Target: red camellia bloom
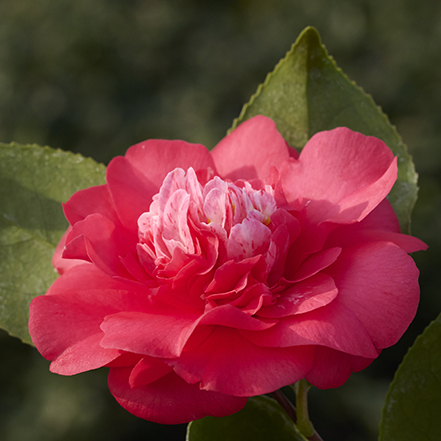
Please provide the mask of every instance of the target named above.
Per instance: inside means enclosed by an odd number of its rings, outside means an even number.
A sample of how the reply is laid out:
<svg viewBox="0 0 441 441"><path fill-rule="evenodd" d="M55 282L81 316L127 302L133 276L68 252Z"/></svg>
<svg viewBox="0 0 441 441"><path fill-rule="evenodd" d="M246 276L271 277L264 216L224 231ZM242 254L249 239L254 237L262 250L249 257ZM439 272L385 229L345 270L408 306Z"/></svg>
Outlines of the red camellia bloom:
<svg viewBox="0 0 441 441"><path fill-rule="evenodd" d="M35 298L31 304L30 331L35 346L51 363L51 371L68 376L104 366L109 367L109 389L120 404L138 417L166 424L182 423L209 415L224 416L240 410L250 396L268 393L304 378L321 389L342 385L352 372L365 368L387 347L396 343L415 315L419 298L418 271L408 253L427 248L420 240L401 234L395 213L386 198L397 177L397 160L383 141L342 128L315 134L299 154L288 146L270 119L259 115L243 123L209 152L204 146L180 141L150 140L131 147L124 157L113 158L107 169L107 184L76 192L63 207L70 226L57 249L52 263L61 275L45 295Z"/></svg>

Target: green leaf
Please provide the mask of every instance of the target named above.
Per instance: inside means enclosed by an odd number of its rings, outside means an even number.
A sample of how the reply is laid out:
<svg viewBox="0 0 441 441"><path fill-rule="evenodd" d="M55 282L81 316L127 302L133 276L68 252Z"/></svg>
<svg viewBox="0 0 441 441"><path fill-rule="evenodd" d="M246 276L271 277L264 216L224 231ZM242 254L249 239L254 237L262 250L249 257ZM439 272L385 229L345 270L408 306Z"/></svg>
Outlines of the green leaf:
<svg viewBox="0 0 441 441"><path fill-rule="evenodd" d="M344 126L367 135L375 136L383 140L398 157L398 179L389 196L391 202L399 219L402 231L408 234L410 227L410 216L417 197L417 177L411 157L397 132L370 96L357 86L339 69L322 44L316 29L309 27L303 31L284 59L280 61L244 107L240 115L234 122L232 129L245 120L259 114L266 115L274 120L280 132L291 146L301 150L311 136L317 132Z"/></svg>
<svg viewBox="0 0 441 441"><path fill-rule="evenodd" d="M270 441L274 440L281 441L308 441L297 430L293 422L275 400L265 396L251 397L244 408L237 413L223 418L207 417L193 422L188 425L186 441Z"/></svg>
<svg viewBox="0 0 441 441"><path fill-rule="evenodd" d="M22 145L14 143L8 145L0 143L0 327L27 343L32 344L27 328L29 303L35 297L44 293L57 276L51 264L52 255L58 242L68 225L63 213L61 203L66 201L74 192L87 187L105 183L105 167L90 159L70 153L34 145Z"/></svg>
<svg viewBox="0 0 441 441"><path fill-rule="evenodd" d="M388 392L380 428L380 441L439 441L441 433L441 314L435 321L430 324L408 352L398 370Z"/></svg>

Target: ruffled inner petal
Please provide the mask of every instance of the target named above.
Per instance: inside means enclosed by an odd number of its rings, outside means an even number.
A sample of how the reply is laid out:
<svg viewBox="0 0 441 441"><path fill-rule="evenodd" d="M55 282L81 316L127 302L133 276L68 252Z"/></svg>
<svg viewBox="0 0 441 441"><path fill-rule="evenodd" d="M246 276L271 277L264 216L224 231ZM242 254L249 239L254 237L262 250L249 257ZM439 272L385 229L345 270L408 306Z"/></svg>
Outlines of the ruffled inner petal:
<svg viewBox="0 0 441 441"><path fill-rule="evenodd" d="M259 317L269 317L273 318L305 313L324 306L333 301L337 296L338 290L331 276L323 274L317 274L301 282L295 284L291 287L279 293L280 297L275 304L261 308L258 313Z"/></svg>
<svg viewBox="0 0 441 441"><path fill-rule="evenodd" d="M240 329L244 329L256 331L270 328L276 324L279 320L267 319L262 320L251 316L232 305L226 304L212 309L206 312L199 322L199 325L218 325Z"/></svg>

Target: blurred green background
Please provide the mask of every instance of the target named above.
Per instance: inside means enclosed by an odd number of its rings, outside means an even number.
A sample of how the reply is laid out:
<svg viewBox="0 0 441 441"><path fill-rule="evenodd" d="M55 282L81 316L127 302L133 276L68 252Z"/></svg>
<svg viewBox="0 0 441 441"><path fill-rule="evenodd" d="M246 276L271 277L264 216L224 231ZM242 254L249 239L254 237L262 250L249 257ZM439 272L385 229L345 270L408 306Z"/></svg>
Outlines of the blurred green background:
<svg viewBox="0 0 441 441"><path fill-rule="evenodd" d="M441 251L441 3L433 0L16 0L0 0L0 142L34 143L75 151L105 163L131 145L147 138L178 138L213 146L222 138L243 105L307 25L317 27L326 46L341 68L380 104L407 144L420 174L420 196L413 217L413 233L431 245L429 251L414 256L421 271L421 302L418 314L410 329L396 346L384 351L380 358L364 372L354 376L338 390L314 391L310 394L312 420L325 441L371 441L376 439L383 400L395 370L414 339L441 310L441 297L438 292ZM114 440L185 440L185 426L159 426L133 417L117 405L106 388L106 372L102 370L68 378L49 374L47 362L32 348L0 331L0 439L5 441Z"/></svg>

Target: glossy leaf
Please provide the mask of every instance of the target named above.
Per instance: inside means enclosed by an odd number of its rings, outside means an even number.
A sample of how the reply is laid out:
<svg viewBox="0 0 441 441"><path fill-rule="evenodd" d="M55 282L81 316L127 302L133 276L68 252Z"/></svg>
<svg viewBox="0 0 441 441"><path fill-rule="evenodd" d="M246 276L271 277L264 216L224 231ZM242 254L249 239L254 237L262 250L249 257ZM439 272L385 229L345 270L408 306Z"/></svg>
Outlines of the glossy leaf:
<svg viewBox="0 0 441 441"><path fill-rule="evenodd" d="M66 201L73 193L83 188L104 183L105 179L105 167L90 159L74 154L35 145L22 145L14 143L8 145L0 143L0 325L3 329L27 343L31 343L27 325L28 319L28 307L31 299L44 293L57 276L51 265L51 259L56 246L67 226L61 203Z"/></svg>
<svg viewBox="0 0 441 441"><path fill-rule="evenodd" d="M399 172L398 179L389 196L391 202L399 218L402 231L408 233L410 226L410 216L417 197L417 177L411 157L397 132L370 96L357 86L339 69L322 44L316 29L309 27L304 30L284 59L280 61L244 107L239 117L234 121L233 128L241 122L258 114L266 115L275 121L280 132L292 147L301 149L312 135L320 131L332 129L339 126L345 126L367 135L375 136L383 140L398 157Z"/></svg>
<svg viewBox="0 0 441 441"><path fill-rule="evenodd" d="M245 407L237 413L223 418L207 417L193 422L188 425L186 441L268 441L272 440L283 441L308 441L297 430L294 424L282 408L278 405L276 401L265 396L257 396L249 399Z"/></svg>
<svg viewBox="0 0 441 441"><path fill-rule="evenodd" d="M441 435L441 315L428 326L424 332L416 341L405 357L395 376L388 393L380 427L380 441L438 441Z"/></svg>

